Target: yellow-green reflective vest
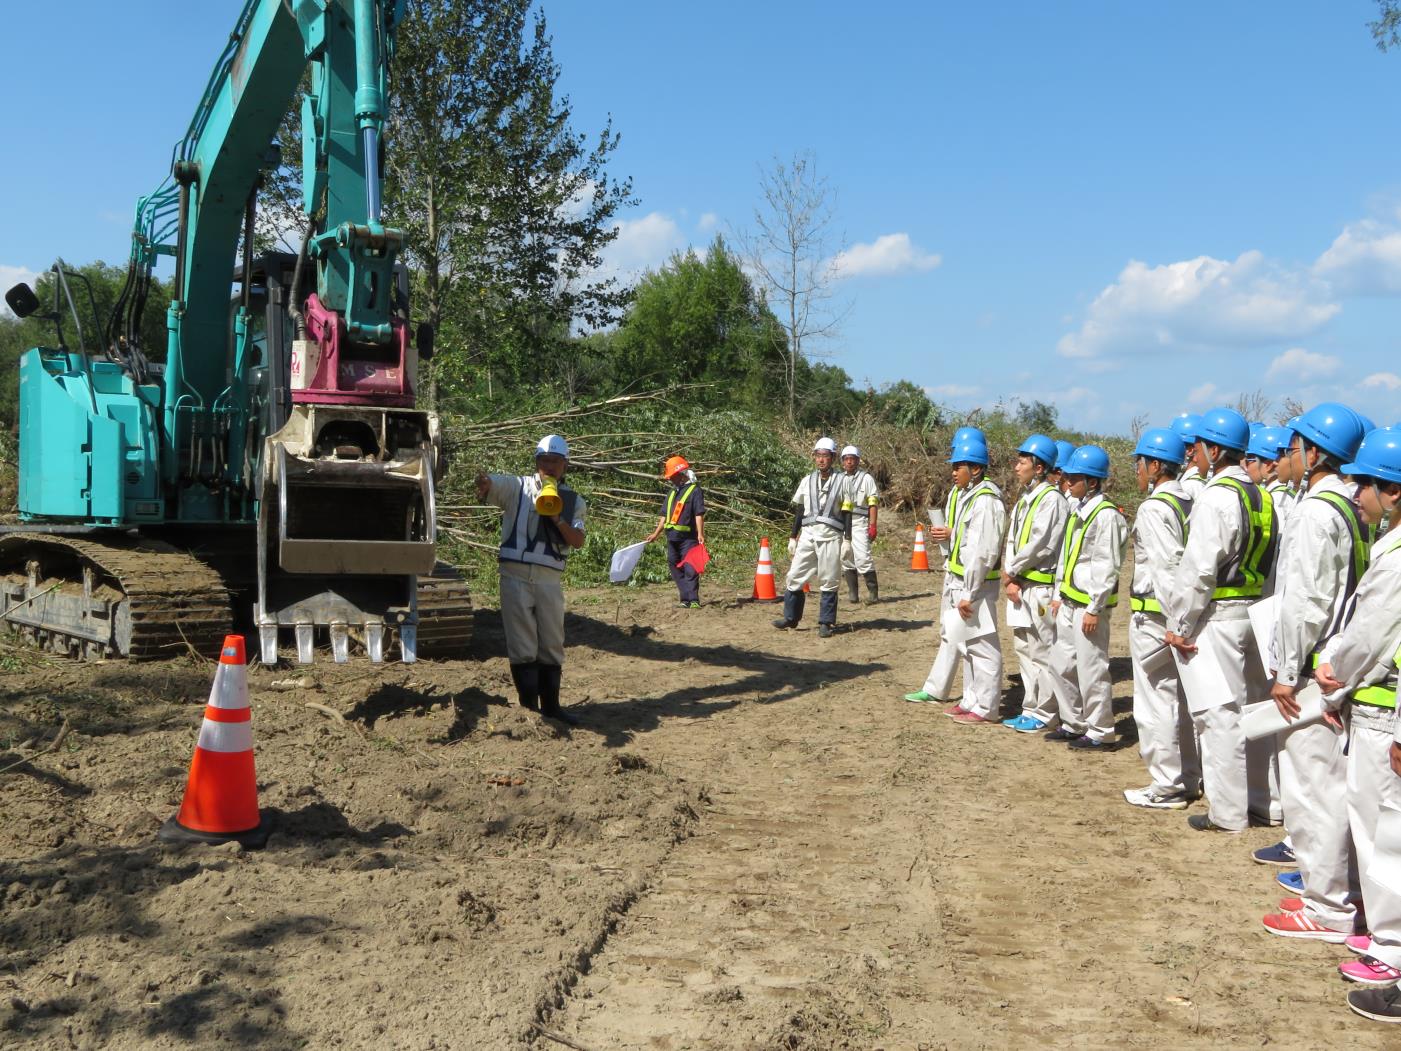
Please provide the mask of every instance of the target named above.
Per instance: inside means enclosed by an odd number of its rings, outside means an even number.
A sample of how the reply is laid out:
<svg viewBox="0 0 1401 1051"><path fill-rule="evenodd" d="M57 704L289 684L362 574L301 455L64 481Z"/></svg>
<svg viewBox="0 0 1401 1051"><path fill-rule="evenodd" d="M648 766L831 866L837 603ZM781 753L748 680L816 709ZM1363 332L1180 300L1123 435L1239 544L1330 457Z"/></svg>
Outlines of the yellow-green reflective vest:
<svg viewBox="0 0 1401 1051"><path fill-rule="evenodd" d="M1210 483L1227 485L1236 491L1241 501L1247 529L1243 550L1220 569L1212 601L1261 597L1275 557L1277 542L1273 502L1268 492L1256 484L1223 477Z"/></svg>
<svg viewBox="0 0 1401 1051"><path fill-rule="evenodd" d="M1159 492L1151 495L1148 499L1166 503L1173 512L1179 523L1181 542L1185 545L1188 535L1188 521L1193 501L1189 498L1185 500L1167 492ZM1162 614L1163 611L1159 600L1155 597L1146 595L1141 596L1130 593L1130 610Z"/></svg>
<svg viewBox="0 0 1401 1051"><path fill-rule="evenodd" d="M1017 543L1018 549L1026 546L1030 539L1031 531L1037 510L1042 500L1055 491L1055 487L1047 483L1041 492L1032 500L1018 534ZM1054 573L1043 570L1029 569L1019 575L1024 579L1044 584L1053 584L1055 579Z"/></svg>
<svg viewBox="0 0 1401 1051"><path fill-rule="evenodd" d="M967 495L964 501L964 509L956 523L947 564L948 571L962 579L966 570L961 561L961 548L966 528L968 514L972 511L973 502L980 497L998 498L998 493L985 481L980 481ZM997 580L1000 575L998 568L1000 553L998 559L984 577L988 580Z"/></svg>
<svg viewBox="0 0 1401 1051"><path fill-rule="evenodd" d="M1397 708L1397 696L1398 676L1401 672L1401 647L1393 656L1393 670L1387 681L1356 690L1352 696L1354 702L1385 708L1393 709ZM1387 547L1384 555L1401 547L1401 535L1398 535L1396 542Z"/></svg>
<svg viewBox="0 0 1401 1051"><path fill-rule="evenodd" d="M1062 549L1063 555L1060 589L1060 595L1082 606L1089 606L1091 596L1073 586L1073 571L1078 565L1085 536L1090 525L1099 514L1107 509L1119 513L1118 508L1107 499L1103 499L1090 513L1087 519L1081 520L1078 513L1072 514L1068 524ZM1112 590L1105 603L1106 608L1117 606L1118 594L1117 589Z"/></svg>
<svg viewBox="0 0 1401 1051"><path fill-rule="evenodd" d="M696 488L698 483L692 481L682 490L674 489L668 494L665 515L666 523L665 530L681 533L689 533L693 531L693 526L679 524L679 517L683 513L686 502Z"/></svg>

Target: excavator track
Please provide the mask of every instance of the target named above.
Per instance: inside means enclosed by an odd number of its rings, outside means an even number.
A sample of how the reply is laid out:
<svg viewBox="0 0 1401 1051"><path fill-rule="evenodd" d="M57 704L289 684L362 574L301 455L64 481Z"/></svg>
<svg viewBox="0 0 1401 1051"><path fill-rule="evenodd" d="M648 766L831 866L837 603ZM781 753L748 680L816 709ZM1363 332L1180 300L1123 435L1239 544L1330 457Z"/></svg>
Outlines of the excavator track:
<svg viewBox="0 0 1401 1051"><path fill-rule="evenodd" d="M436 563L432 575L419 577L417 584L417 608L418 612L417 651L420 657L431 659L460 659L467 656L472 637L473 614L468 585L454 566L440 561Z"/></svg>
<svg viewBox="0 0 1401 1051"><path fill-rule="evenodd" d="M108 657L157 660L191 652L213 657L233 626L230 592L219 573L191 553L159 540L121 535L109 539L18 531L0 537L0 592L4 603L0 621L43 648L70 656L98 659Z"/></svg>

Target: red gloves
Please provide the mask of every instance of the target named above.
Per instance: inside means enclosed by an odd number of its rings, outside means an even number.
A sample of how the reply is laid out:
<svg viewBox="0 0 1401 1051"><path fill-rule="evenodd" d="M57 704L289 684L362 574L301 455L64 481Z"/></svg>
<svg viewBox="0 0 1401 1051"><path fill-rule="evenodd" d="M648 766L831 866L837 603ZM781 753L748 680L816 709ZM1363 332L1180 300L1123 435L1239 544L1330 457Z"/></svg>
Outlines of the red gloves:
<svg viewBox="0 0 1401 1051"><path fill-rule="evenodd" d="M872 542L877 538L877 526L873 523L868 526L867 533L868 537Z"/></svg>

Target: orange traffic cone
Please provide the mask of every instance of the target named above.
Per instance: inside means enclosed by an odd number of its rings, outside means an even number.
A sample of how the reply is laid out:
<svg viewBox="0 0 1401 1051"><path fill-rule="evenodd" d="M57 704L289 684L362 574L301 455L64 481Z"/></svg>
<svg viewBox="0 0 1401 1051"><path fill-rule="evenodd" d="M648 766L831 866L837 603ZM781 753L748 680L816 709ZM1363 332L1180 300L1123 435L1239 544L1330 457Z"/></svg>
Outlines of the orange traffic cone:
<svg viewBox="0 0 1401 1051"><path fill-rule="evenodd" d="M230 634L225 639L194 754L183 801L177 814L162 825L158 838L171 842L223 843L234 839L249 849L265 846L271 823L258 807L247 684L244 637Z"/></svg>
<svg viewBox="0 0 1401 1051"><path fill-rule="evenodd" d="M777 601L777 597L774 579L774 574L768 537L762 537L754 581L753 594L753 599L762 602L768 602Z"/></svg>
<svg viewBox="0 0 1401 1051"><path fill-rule="evenodd" d="M917 523L910 571L929 571L930 567L926 551L924 535L921 525Z"/></svg>

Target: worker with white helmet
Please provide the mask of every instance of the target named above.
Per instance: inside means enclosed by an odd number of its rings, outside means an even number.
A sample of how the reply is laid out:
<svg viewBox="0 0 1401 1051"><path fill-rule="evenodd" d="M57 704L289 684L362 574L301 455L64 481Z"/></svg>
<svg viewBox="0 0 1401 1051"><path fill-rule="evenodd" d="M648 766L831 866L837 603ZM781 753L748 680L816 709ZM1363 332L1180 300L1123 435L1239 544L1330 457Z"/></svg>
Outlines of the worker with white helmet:
<svg viewBox="0 0 1401 1051"><path fill-rule="evenodd" d="M964 688L961 703L945 713L963 724L978 725L995 721L999 715L1002 681L1002 653L997 634L997 604L1000 560L1008 516L998 487L986 477L989 460L987 442L981 431L975 431L953 447L950 458L954 483L959 490L956 521L952 523L940 614L941 630L940 651L922 690L906 695L907 700L922 702L947 699L935 691L948 687L934 678L942 673L941 660L952 642L942 624L946 615L960 617L972 634L958 647L963 653Z"/></svg>
<svg viewBox="0 0 1401 1051"><path fill-rule="evenodd" d="M1176 649L1185 692L1200 745L1208 814L1189 817L1190 826L1201 831L1240 832L1247 827L1252 809L1263 820L1273 819L1267 775L1253 781L1240 717L1247 702L1267 699L1269 689L1256 659L1248 609L1262 595L1274 561L1278 525L1268 493L1250 479L1240 464L1249 443L1249 428L1243 416L1227 407L1206 413L1196 431L1195 455L1198 471L1211 479L1194 500L1186 546L1169 588L1159 595L1168 629L1164 640ZM1270 749L1261 746L1262 770L1267 771ZM1191 666L1199 651L1204 665Z"/></svg>
<svg viewBox="0 0 1401 1051"><path fill-rule="evenodd" d="M1057 562L1068 512L1065 499L1048 478L1061 453L1054 439L1041 434L1032 434L1020 445L1014 470L1022 491L1013 510L1003 556L1002 582L1008 601L1020 609L1026 624L1013 628L1014 646L1019 665L1023 689L1022 713L1003 722L1017 732L1034 733L1046 728L1057 717L1057 705L1050 670L1050 656L1054 638L1054 617L1051 611Z"/></svg>
<svg viewBox="0 0 1401 1051"><path fill-rule="evenodd" d="M570 446L561 435L550 434L540 440L535 449L535 473L522 476L478 473L476 480L477 498L504 511L498 558L501 610L512 676L521 706L540 711L545 717L569 723L576 721L561 709L560 693L564 655L564 602L561 579L569 553L585 544L584 524L586 505L583 497L564 484Z"/></svg>
<svg viewBox="0 0 1401 1051"><path fill-rule="evenodd" d="M815 469L798 484L791 502L797 508L788 547L791 560L785 586L784 615L772 623L780 629L796 628L801 620L805 605L804 585L815 578L819 581L820 601L817 636L827 639L835 629L840 579L841 543L849 527L849 514L841 511L846 489L843 474L832 469L838 447L831 437L822 437L814 444L812 453Z"/></svg>
<svg viewBox="0 0 1401 1051"><path fill-rule="evenodd" d="M851 539L842 545L842 570L847 583L850 602L855 603L860 600L858 574L866 583L868 601L873 603L879 600L878 578L872 553L872 545L877 536L878 488L872 475L861 466L861 451L856 445L847 445L841 451L841 460L846 488L844 506L851 516Z"/></svg>
<svg viewBox="0 0 1401 1051"><path fill-rule="evenodd" d="M1109 655L1110 614L1117 603L1119 576L1127 544L1128 524L1122 512L1102 491L1109 475L1109 456L1102 447L1090 445L1077 448L1065 470L1072 510L1063 538L1052 611L1056 619L1056 639L1051 656L1051 673L1055 686L1061 726L1046 735L1045 740L1067 742L1072 749L1092 751L1103 748L1114 731Z"/></svg>
<svg viewBox="0 0 1401 1051"><path fill-rule="evenodd" d="M1167 626L1159 596L1167 592L1185 546L1192 501L1176 480L1185 458L1185 444L1171 428L1152 428L1142 434L1134 450L1138 491L1151 494L1140 505L1130 533L1135 557L1131 587L1129 641L1134 677L1133 714L1138 731L1140 752L1151 780L1145 788L1124 790L1124 798L1132 805L1152 809L1184 810L1200 792L1201 770L1191 723L1172 653L1164 651Z"/></svg>

